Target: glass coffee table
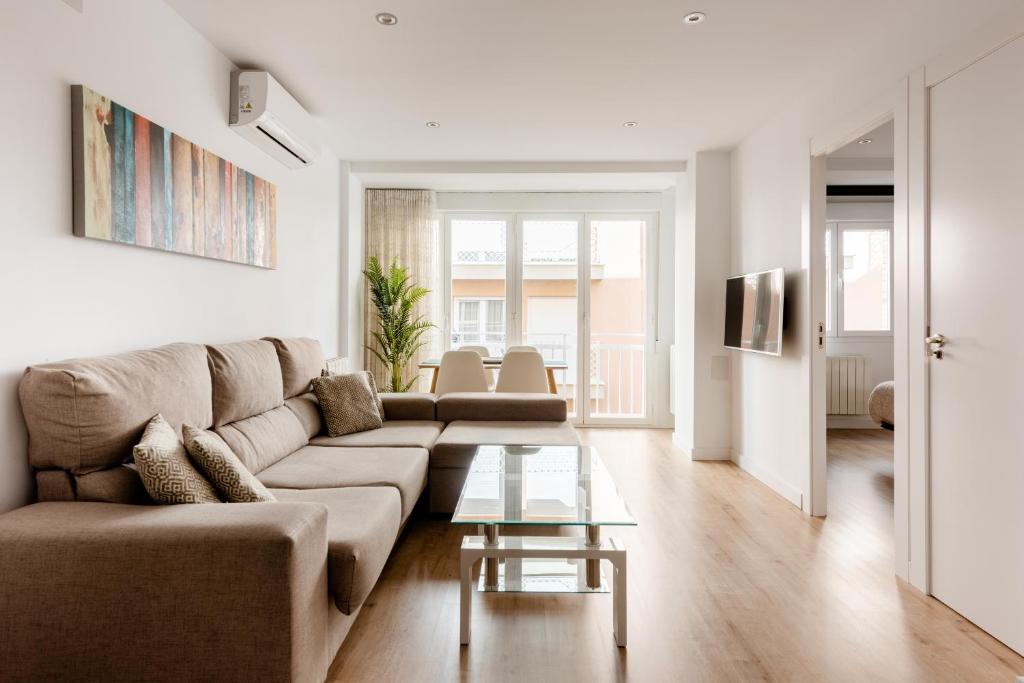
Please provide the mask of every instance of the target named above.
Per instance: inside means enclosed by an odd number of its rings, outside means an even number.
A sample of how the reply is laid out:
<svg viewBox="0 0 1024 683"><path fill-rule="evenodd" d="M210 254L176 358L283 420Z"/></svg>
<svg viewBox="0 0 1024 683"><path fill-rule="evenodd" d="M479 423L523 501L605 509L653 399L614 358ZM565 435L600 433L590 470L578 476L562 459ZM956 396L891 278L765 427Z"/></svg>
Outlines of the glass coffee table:
<svg viewBox="0 0 1024 683"><path fill-rule="evenodd" d="M480 559L484 564L479 581L479 590L487 592L564 592L593 593L610 592L601 570L601 560L608 560L612 568L613 630L617 646L626 646L626 549L619 538L601 538L600 527L637 525L594 447L581 446L518 446L478 445L452 520L453 524L477 524L483 534L464 537L460 552L461 608L460 635L462 644L469 644L473 568ZM583 535L565 536L500 536L500 526L578 527Z"/></svg>

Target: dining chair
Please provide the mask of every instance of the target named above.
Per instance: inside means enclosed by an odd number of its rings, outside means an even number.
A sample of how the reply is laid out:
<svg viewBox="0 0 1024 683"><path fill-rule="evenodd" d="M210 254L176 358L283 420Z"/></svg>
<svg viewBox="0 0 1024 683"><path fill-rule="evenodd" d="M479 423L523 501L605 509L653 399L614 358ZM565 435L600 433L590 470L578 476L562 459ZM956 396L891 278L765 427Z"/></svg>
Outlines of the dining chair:
<svg viewBox="0 0 1024 683"><path fill-rule="evenodd" d="M528 352L539 353L539 351L536 347L527 345L518 345L514 346L510 346L506 351L506 354L511 353Z"/></svg>
<svg viewBox="0 0 1024 683"><path fill-rule="evenodd" d="M510 349L503 358L495 391L499 393L504 392L547 393L549 389L548 380L543 358L538 351L514 351Z"/></svg>
<svg viewBox="0 0 1024 683"><path fill-rule="evenodd" d="M481 356L475 351L458 350L445 352L441 359L435 392L439 396L446 393L459 392L488 392L488 384Z"/></svg>
<svg viewBox="0 0 1024 683"><path fill-rule="evenodd" d="M488 358L492 355L489 349L484 346L466 345L461 347L457 350L466 351L472 351L478 354L483 358ZM496 384L496 369L492 367L485 367L485 372L488 384L488 391L494 391Z"/></svg>

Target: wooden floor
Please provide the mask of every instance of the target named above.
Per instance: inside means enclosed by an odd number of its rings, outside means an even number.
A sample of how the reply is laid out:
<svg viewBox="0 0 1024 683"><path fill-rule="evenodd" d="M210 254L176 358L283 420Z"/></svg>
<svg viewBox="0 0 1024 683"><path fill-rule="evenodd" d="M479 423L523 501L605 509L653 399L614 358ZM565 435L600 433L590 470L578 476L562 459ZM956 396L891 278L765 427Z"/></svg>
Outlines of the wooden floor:
<svg viewBox="0 0 1024 683"><path fill-rule="evenodd" d="M466 648L458 645L458 549L462 532L441 518L412 521L329 672L330 681L686 681L1010 681L1024 672L1024 660L935 600L899 583L892 570L892 478L890 434L851 430L830 432L830 517L812 519L730 463L692 462L671 447L669 432L658 430L581 430L584 441L599 448L640 525L617 533L629 547L629 647L615 648L611 631L610 595L474 594L473 641Z"/></svg>

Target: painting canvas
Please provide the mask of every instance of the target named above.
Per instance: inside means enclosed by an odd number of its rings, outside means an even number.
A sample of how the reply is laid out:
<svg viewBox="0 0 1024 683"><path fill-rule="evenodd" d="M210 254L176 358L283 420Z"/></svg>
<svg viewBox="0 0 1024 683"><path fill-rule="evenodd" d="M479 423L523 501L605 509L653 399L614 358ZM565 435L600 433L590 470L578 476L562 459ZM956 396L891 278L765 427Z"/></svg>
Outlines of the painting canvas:
<svg viewBox="0 0 1024 683"><path fill-rule="evenodd" d="M73 131L74 235L248 264L266 268L276 268L276 190L275 186L154 123L86 87L79 85L72 86Z"/></svg>

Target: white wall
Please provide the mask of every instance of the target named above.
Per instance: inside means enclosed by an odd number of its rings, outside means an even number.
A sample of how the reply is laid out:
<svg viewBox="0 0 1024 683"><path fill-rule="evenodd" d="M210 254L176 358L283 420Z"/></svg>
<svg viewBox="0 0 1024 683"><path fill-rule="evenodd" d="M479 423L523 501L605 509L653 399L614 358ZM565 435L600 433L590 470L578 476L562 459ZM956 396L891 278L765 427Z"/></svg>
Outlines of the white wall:
<svg viewBox="0 0 1024 683"><path fill-rule="evenodd" d="M733 273L761 271L781 267L785 269L786 314L781 357L741 352L733 352L732 435L733 456L735 461L799 507L807 493L809 472L808 386L802 383L801 367L809 351L806 337L798 333L808 323L802 307L805 287L802 259L801 224L805 189L809 188L808 145L801 122L786 118L763 133L757 132L733 151L731 260Z"/></svg>
<svg viewBox="0 0 1024 683"><path fill-rule="evenodd" d="M177 341L222 342L268 335L307 335L319 338L330 355L339 349L339 162L326 151L312 168L291 172L240 138L226 127L230 62L163 3L122 0L86 1L83 14L56 0L0 4L0 79L5 93L0 122L5 137L0 169L2 314L5 336L0 352L0 511L26 503L33 493L26 457L26 436L15 389L26 365L70 357L111 353ZM83 83L179 134L277 184L279 265L276 271L72 237L71 193L70 84Z"/></svg>
<svg viewBox="0 0 1024 683"><path fill-rule="evenodd" d="M731 455L731 363L728 351L722 347L725 313L725 282L730 272L730 155L726 152L699 152L688 166L687 181L687 208L677 237L678 277L688 282L677 284L676 316L682 320L677 328L677 355L679 390L684 396L676 395L682 409L676 411L675 443L695 460L714 459L729 459Z"/></svg>

